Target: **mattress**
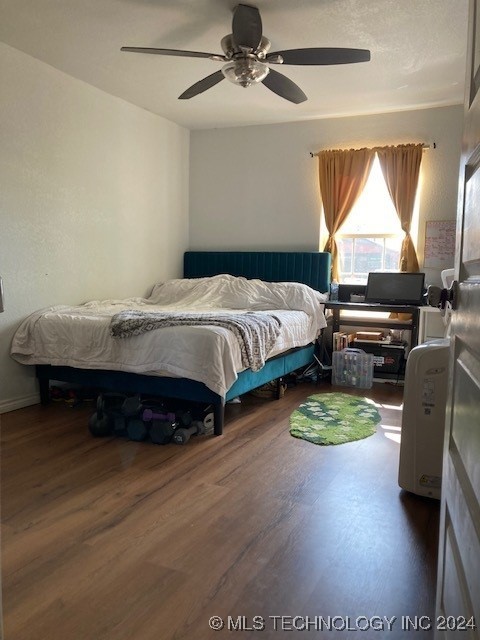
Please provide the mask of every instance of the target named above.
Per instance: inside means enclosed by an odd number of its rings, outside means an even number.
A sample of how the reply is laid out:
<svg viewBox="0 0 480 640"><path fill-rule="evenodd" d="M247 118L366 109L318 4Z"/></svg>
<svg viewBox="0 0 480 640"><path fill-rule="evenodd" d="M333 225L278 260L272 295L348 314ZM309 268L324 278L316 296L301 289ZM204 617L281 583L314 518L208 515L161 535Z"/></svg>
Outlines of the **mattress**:
<svg viewBox="0 0 480 640"><path fill-rule="evenodd" d="M46 364L86 369L105 369L149 375L184 377L203 383L220 396L224 396L243 369L239 344L233 333L227 329L211 325L199 326L166 327L124 339L114 339L110 333L110 324L112 316L123 310L166 311L203 311L214 312L271 311L281 320L280 333L268 357L273 356L295 347L306 345L314 341L325 322L323 311L324 296L306 286L295 283L266 283L223 275L210 278L168 281L155 286L150 297L121 300L94 301L78 306L55 306L35 312L24 321L15 334L11 349L11 356L22 364Z"/></svg>

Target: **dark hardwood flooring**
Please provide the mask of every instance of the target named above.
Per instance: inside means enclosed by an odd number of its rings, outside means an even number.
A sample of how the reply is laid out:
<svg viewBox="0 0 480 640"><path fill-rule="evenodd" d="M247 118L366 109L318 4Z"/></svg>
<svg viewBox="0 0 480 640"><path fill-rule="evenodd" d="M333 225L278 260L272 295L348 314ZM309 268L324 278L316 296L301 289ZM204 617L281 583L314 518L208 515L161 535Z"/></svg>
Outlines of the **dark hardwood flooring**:
<svg viewBox="0 0 480 640"><path fill-rule="evenodd" d="M431 631L402 631L402 616L430 616L433 621L439 503L400 491L397 484L402 387L378 384L364 394L377 401L383 419L374 436L354 443L324 448L289 436L288 415L307 395L334 390L329 384L305 384L289 389L280 401L245 397L240 405L228 405L225 432L221 438L197 436L185 446L165 446L91 437L86 425L93 408L88 404L74 408L64 404L30 407L1 416L2 446L2 562L5 640L158 640L174 638L194 640L225 637L232 632L209 630L210 616L232 617L244 630L240 637L259 635L251 628L266 623L261 638L291 633L308 620L309 627L299 637L433 638ZM355 631L356 624L365 627L373 616L396 618L391 631Z"/></svg>

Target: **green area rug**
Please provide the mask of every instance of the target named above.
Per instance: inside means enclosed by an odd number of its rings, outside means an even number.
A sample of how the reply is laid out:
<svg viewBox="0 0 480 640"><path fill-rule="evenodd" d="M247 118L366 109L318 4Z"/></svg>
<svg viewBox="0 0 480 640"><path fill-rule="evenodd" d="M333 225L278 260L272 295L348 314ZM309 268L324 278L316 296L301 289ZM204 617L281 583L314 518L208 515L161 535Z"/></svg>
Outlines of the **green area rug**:
<svg viewBox="0 0 480 640"><path fill-rule="evenodd" d="M362 439L374 434L381 417L373 403L367 399L337 392L312 395L291 414L290 421L290 432L292 436L322 445L334 445Z"/></svg>

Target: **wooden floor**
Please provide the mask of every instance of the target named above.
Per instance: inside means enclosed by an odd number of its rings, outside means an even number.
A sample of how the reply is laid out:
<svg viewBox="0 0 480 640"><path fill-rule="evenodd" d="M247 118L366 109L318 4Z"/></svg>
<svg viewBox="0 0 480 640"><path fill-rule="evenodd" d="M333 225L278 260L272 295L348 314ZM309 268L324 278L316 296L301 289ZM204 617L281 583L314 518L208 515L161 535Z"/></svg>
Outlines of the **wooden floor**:
<svg viewBox="0 0 480 640"><path fill-rule="evenodd" d="M93 407L86 405L75 408L63 404L23 409L2 416L2 558L5 640L158 640L173 638L195 640L227 637L228 615L244 630L240 637L259 635L250 628L265 626L259 637L270 638L307 624L311 625L300 637L431 638L433 633L402 630L402 616L430 616L433 621L439 503L401 492L397 484L402 388L379 384L365 394L377 401L383 420L374 436L355 443L324 448L289 436L288 416L308 394L332 391L330 384L316 386L306 383L289 389L281 401L247 398L239 405L228 405L224 437L195 437L185 446L166 446L90 437L86 424ZM359 633L352 629L370 624L373 616L396 618L391 631ZM210 616L220 616L226 624L222 631L209 630Z"/></svg>

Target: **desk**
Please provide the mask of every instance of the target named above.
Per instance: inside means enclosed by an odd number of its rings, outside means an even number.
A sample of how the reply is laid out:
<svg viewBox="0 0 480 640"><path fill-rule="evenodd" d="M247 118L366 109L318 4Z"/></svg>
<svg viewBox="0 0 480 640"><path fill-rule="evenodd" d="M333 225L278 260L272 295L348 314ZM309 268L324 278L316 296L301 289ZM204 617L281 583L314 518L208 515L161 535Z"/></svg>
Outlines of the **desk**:
<svg viewBox="0 0 480 640"><path fill-rule="evenodd" d="M326 309L331 309L333 317L333 332L339 331L340 325L347 326L364 326L401 329L407 329L411 331L411 349L417 345L420 310L421 307L412 305L389 305L374 303L359 303L347 302L327 301L324 305ZM405 314L411 314L412 319L408 321L395 320L389 319L362 318L343 317L340 320L340 311L393 312Z"/></svg>

